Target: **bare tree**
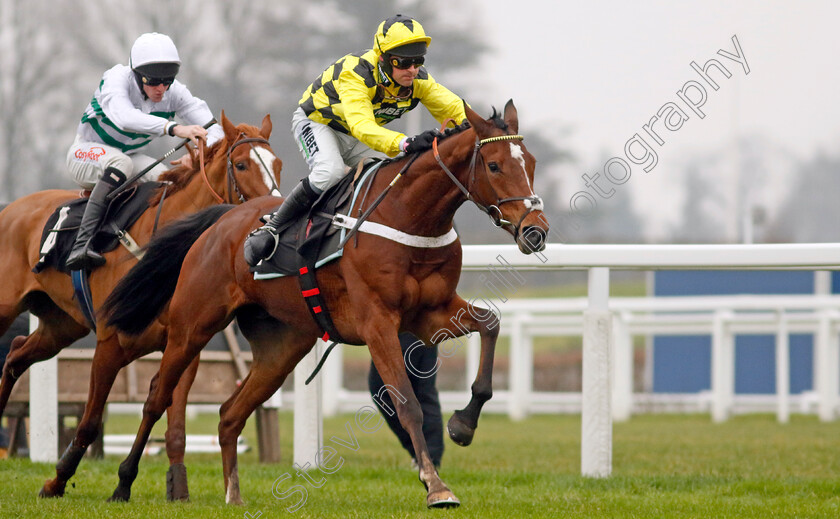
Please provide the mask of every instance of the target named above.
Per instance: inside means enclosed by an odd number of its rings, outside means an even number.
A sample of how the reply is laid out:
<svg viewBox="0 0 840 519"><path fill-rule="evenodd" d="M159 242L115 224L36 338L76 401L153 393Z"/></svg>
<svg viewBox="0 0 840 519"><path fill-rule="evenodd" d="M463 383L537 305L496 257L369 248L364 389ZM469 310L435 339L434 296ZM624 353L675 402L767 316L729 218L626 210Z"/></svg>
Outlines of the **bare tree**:
<svg viewBox="0 0 840 519"><path fill-rule="evenodd" d="M0 201L7 201L54 183L59 174L58 168L63 160L62 146L56 147L61 132L66 140L72 137L72 130L68 131L67 106L71 91L65 88L73 73L73 66L67 49L52 31L45 31L43 27L58 24L61 12L49 0L33 0L24 5L14 0L0 0L0 54L4 69L0 77Z"/></svg>
<svg viewBox="0 0 840 519"><path fill-rule="evenodd" d="M0 79L0 201L8 201L36 190L51 187L73 187L63 173L65 154L85 106L105 70L117 63L128 64L129 47L140 33L154 31L170 34L178 47L183 63L179 78L217 114L223 109L235 120L257 124L266 113L271 113L275 124L272 145L285 163L284 184L291 185L307 172L287 127L303 90L327 66L346 53L363 51L373 45L373 34L380 21L399 12L419 18L435 40L428 57L435 76L473 66L488 47L475 29L478 22L470 19L469 31L453 25L439 2L402 1L398 8L389 0L282 2L233 2L222 0L183 0L179 2L152 0L141 2L94 0L83 2L31 0L24 10L18 0L0 0L0 47L4 69ZM546 166L552 139L540 141L541 165ZM437 124L425 115L420 124L425 129ZM456 91L469 100L469 91Z"/></svg>

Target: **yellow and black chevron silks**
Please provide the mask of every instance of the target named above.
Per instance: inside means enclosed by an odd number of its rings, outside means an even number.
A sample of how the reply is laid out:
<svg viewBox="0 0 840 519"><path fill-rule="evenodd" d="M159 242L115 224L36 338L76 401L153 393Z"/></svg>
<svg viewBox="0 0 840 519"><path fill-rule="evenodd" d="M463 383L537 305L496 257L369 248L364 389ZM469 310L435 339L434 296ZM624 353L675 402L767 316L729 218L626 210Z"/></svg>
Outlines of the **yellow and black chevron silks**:
<svg viewBox="0 0 840 519"><path fill-rule="evenodd" d="M345 134L350 134L350 129L344 117L340 99L335 82L346 68L352 71L372 94L370 98L377 124L384 125L396 119L419 104L420 99L413 96L412 88L401 87L395 92L382 86L378 86L373 63L364 59L364 55L350 54L341 58L325 70L305 92L300 101L300 106L308 117ZM429 74L421 68L415 81L428 80Z"/></svg>
<svg viewBox="0 0 840 519"><path fill-rule="evenodd" d="M399 151L398 144L402 134L381 127L423 103L440 123L450 117L460 122L464 120L463 100L439 84L421 66L411 88L397 85L385 86L379 72L375 67L379 54L372 49L362 54L348 54L331 65L304 91L299 103L300 107L311 120L328 126L336 131L353 136L372 148L394 156ZM354 134L353 124L365 127L358 134ZM371 118L370 124L360 123L367 117ZM348 122L348 114L356 118Z"/></svg>

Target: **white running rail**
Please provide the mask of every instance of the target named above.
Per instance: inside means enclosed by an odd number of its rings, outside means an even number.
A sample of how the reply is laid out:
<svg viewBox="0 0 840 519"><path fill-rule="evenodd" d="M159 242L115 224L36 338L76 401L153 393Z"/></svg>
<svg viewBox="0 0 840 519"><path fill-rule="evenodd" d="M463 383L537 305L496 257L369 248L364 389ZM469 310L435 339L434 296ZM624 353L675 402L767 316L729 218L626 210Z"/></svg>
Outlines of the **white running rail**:
<svg viewBox="0 0 840 519"><path fill-rule="evenodd" d="M512 348L512 355L526 355L512 360L511 387L507 393L497 392L488 406L502 402L515 419L537 409L542 396L531 390L530 338L541 333L555 331L583 335L583 396L564 395L563 402L579 402L582 415L582 475L603 478L611 473L612 419L626 419L634 409L646 404L632 390L632 335L650 333L664 326L676 333L698 333L698 329L712 334L713 376L711 394L705 396L714 420L723 420L738 407L733 384L733 334L738 333L775 333L777 350L777 415L781 421L787 420L791 403L787 365L788 334L806 332L815 333L815 398L821 420L834 419L838 405L838 330L840 326L840 304L835 296L783 296L785 300L768 297L731 296L727 298L670 298L666 309L645 298L623 300L609 299L609 270L732 269L785 269L830 270L840 268L840 244L666 245L550 245L541 253L524 255L513 245L464 246L464 271L485 271L503 261L509 272L521 270L589 270L589 300L540 300L538 310L522 308L533 303L510 300L498 305L503 314L502 326L519 346ZM323 389L316 383L301 389L304 399L314 398L307 391L322 393L323 408L327 413L342 409L342 403L355 397L341 388L339 349L335 351L319 377L324 380ZM321 437L319 429L295 428L295 444L309 442L307 454L295 448L295 463L309 460L321 445L311 445L311 439ZM315 406L299 408L294 420L320 425L322 412ZM705 306L711 315L696 317L659 315L659 310L689 309ZM477 367L477 338L469 339L467 353L467 374L475 374ZM51 409L57 396L53 393L31 403L33 408ZM44 420L45 429L32 434L49 434L56 427ZM32 376L37 387L50 387L51 382ZM573 306L575 311L562 318L560 306ZM454 395L441 394L442 403L447 406ZM739 309L767 310L745 316ZM296 378L309 376L309 372L296 371ZM359 407L370 403L369 397Z"/></svg>

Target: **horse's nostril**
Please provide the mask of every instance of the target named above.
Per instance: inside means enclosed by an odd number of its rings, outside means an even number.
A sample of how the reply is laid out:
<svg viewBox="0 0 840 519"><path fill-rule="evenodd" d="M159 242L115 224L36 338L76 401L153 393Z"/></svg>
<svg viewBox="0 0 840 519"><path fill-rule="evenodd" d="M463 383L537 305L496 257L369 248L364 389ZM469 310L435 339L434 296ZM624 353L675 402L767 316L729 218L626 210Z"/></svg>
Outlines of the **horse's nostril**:
<svg viewBox="0 0 840 519"><path fill-rule="evenodd" d="M521 239L528 249L532 252L541 251L545 248L546 240L546 231L540 227L534 226L528 226L523 231L521 235Z"/></svg>

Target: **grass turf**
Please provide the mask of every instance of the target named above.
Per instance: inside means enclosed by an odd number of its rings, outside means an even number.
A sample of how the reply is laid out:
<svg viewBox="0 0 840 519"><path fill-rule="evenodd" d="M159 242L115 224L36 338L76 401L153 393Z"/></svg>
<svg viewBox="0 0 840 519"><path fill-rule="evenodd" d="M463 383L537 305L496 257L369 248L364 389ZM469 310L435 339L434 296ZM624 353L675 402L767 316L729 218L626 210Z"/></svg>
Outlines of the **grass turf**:
<svg viewBox="0 0 840 519"><path fill-rule="evenodd" d="M344 462L333 474L312 473L319 488L297 476L291 464L292 416L281 413L282 463L274 465L259 464L254 450L240 456L240 483L246 507L225 506L220 458L212 454L187 456L191 497L190 503L168 503L164 501L166 456L144 457L130 503L105 503L115 485L120 457L83 461L62 499L39 500L36 496L45 478L54 476L54 466L17 459L0 461L0 517L123 518L237 518L316 517L320 518L419 517L574 517L691 518L840 517L840 423L821 423L811 416L794 416L792 422L782 426L766 415L739 416L723 424L712 424L706 415L642 415L614 427L613 476L599 480L580 477L580 420L574 416L537 416L518 423L501 416L483 416L473 445L464 449L448 441L441 476L463 503L455 510L425 510L425 491L410 468L408 458L386 426L371 434L361 432L349 414L325 420L324 443L335 447ZM278 494L300 483L307 491L306 503L295 512L286 511L300 499L300 493L281 501L271 493L276 481L287 473L291 476L277 484ZM137 417L112 416L106 425L109 433L136 432ZM188 424L188 433L213 433L217 418L204 415ZM357 451L330 441L333 436L348 440L348 424L360 444ZM250 446L257 445L251 421L244 432ZM162 435L160 423L152 435Z"/></svg>

